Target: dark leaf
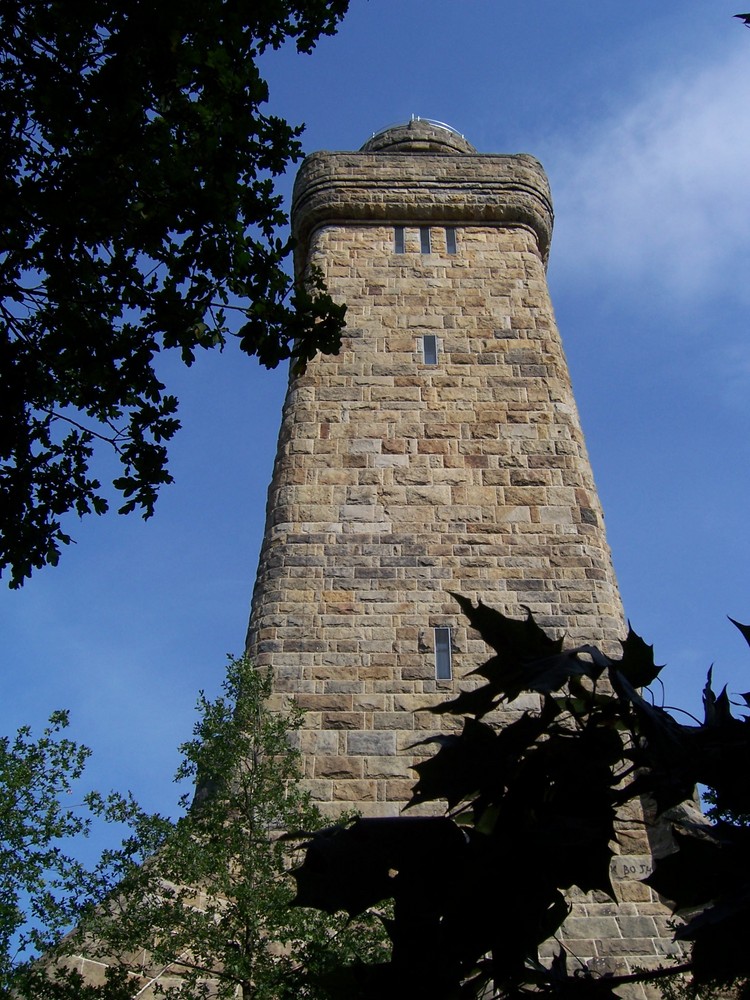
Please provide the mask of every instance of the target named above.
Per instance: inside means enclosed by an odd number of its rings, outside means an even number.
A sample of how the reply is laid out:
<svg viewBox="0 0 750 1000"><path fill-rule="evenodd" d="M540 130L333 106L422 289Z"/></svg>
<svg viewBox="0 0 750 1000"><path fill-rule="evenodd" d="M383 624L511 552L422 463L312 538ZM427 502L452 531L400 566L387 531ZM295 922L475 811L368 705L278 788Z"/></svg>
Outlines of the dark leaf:
<svg viewBox="0 0 750 1000"><path fill-rule="evenodd" d="M394 895L396 874L404 867L414 876L414 872L429 872L431 867L451 856L451 852L464 847L465 839L455 824L444 818L421 817L411 818L358 820L348 827L331 827L317 833L308 844L304 864L293 873L298 888L294 903L299 906L312 906L330 913L342 910L354 915Z"/></svg>
<svg viewBox="0 0 750 1000"><path fill-rule="evenodd" d="M516 657L522 660L539 658L559 653L562 648L562 640L553 640L536 623L527 608L527 618L522 621L509 618L496 610L489 608L480 601L475 608L469 599L455 593L451 592L471 624L479 633L484 641L504 657Z"/></svg>
<svg viewBox="0 0 750 1000"><path fill-rule="evenodd" d="M494 694L499 694L502 700L511 702L524 692L533 692L547 694L560 690L572 677L597 675L600 671L586 660L580 659L575 651L565 651L555 655L520 661L512 661L504 657L494 657L472 673L488 677L490 688Z"/></svg>
<svg viewBox="0 0 750 1000"><path fill-rule="evenodd" d="M430 708L431 713L439 714L474 715L478 720L495 709L501 700L499 695L489 684L478 688L467 691L463 691L454 699L439 704Z"/></svg>
<svg viewBox="0 0 750 1000"><path fill-rule="evenodd" d="M413 766L419 777L409 807L424 801L445 799L450 809L484 787L488 779L498 780L501 776L496 773L497 760L494 751L498 738L492 728L472 719L465 719L462 734L440 736L421 741L421 745L438 742L441 748L435 755Z"/></svg>
<svg viewBox="0 0 750 1000"><path fill-rule="evenodd" d="M750 839L746 833L739 839L728 831L707 828L675 830L674 837L678 850L656 861L654 871L644 881L664 897L672 902L677 911L703 906L736 887L738 878L747 877L748 861L742 859L750 848Z"/></svg>
<svg viewBox="0 0 750 1000"><path fill-rule="evenodd" d="M626 639L621 641L623 653L622 658L615 664L616 668L626 677L631 685L635 688L647 687L654 681L664 666L655 665L653 655L653 645L649 645L638 635L634 631L628 622L629 629Z"/></svg>
<svg viewBox="0 0 750 1000"><path fill-rule="evenodd" d="M728 616L729 620L734 624L741 633L745 639L750 646L750 625L746 625L739 622Z"/></svg>
<svg viewBox="0 0 750 1000"><path fill-rule="evenodd" d="M706 683L703 690L704 722L705 726L722 726L731 725L736 722L731 713L731 706L725 685L718 697L712 690L712 666L708 671Z"/></svg>

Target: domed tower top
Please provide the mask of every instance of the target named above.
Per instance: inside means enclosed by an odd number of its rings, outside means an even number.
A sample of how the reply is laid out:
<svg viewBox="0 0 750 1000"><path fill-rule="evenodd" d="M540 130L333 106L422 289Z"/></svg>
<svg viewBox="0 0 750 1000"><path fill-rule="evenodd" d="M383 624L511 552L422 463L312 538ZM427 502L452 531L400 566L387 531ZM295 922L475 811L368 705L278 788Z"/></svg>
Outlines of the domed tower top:
<svg viewBox="0 0 750 1000"><path fill-rule="evenodd" d="M413 116L409 121L388 126L375 133L361 148L360 152L417 152L440 153L477 153L476 149L467 141L463 135L449 125L433 120Z"/></svg>

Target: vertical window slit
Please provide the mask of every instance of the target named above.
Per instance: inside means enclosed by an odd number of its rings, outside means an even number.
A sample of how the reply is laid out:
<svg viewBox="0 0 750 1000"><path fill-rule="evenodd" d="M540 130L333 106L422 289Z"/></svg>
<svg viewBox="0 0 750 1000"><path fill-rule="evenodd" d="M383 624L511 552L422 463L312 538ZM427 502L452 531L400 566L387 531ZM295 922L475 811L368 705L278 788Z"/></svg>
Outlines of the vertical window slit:
<svg viewBox="0 0 750 1000"><path fill-rule="evenodd" d="M402 226L396 226L394 230L394 253L401 254L405 253L405 228Z"/></svg>
<svg viewBox="0 0 750 1000"><path fill-rule="evenodd" d="M437 680L452 680L451 648L451 627L435 627L434 632L435 660L435 675Z"/></svg>
<svg viewBox="0 0 750 1000"><path fill-rule="evenodd" d="M457 240L455 227L446 227L445 231L446 241L446 250L449 255L455 255L457 252Z"/></svg>
<svg viewBox="0 0 750 1000"><path fill-rule="evenodd" d="M423 335L422 342L424 363L427 365L437 365L437 358L438 348L436 335Z"/></svg>
<svg viewBox="0 0 750 1000"><path fill-rule="evenodd" d="M430 227L420 227L420 248L422 254L431 254L431 244Z"/></svg>

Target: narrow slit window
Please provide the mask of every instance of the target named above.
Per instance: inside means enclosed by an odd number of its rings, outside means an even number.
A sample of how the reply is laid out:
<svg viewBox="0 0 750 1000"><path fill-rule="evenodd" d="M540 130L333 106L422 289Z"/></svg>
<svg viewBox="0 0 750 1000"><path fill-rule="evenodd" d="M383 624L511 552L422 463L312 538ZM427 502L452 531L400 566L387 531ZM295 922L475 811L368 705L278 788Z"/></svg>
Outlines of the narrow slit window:
<svg viewBox="0 0 750 1000"><path fill-rule="evenodd" d="M457 240L455 227L446 227L445 231L446 241L446 250L448 255L455 255L457 252Z"/></svg>
<svg viewBox="0 0 750 1000"><path fill-rule="evenodd" d="M438 348L436 335L424 335L422 340L424 363L427 365L437 365L437 360Z"/></svg>
<svg viewBox="0 0 750 1000"><path fill-rule="evenodd" d="M451 648L451 627L436 627L434 630L435 662L436 680L452 680Z"/></svg>
<svg viewBox="0 0 750 1000"><path fill-rule="evenodd" d="M431 242L430 227L420 227L420 248L422 254L431 254Z"/></svg>
<svg viewBox="0 0 750 1000"><path fill-rule="evenodd" d="M401 254L405 253L405 228L402 226L396 226L394 232L394 253Z"/></svg>

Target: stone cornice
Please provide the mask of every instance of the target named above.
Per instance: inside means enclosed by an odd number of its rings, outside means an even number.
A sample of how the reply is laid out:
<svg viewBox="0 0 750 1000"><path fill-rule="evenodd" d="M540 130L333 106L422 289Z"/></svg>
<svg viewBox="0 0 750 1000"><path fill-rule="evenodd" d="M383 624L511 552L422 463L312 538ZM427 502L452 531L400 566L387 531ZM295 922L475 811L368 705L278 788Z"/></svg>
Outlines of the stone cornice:
<svg viewBox="0 0 750 1000"><path fill-rule="evenodd" d="M506 155L461 153L456 154L408 152L317 152L305 158L295 182L292 209L292 225L301 258L314 230L326 224L362 222L404 224L522 225L534 231L541 256L546 262L552 232L553 214L548 180L539 162L527 154Z"/></svg>

